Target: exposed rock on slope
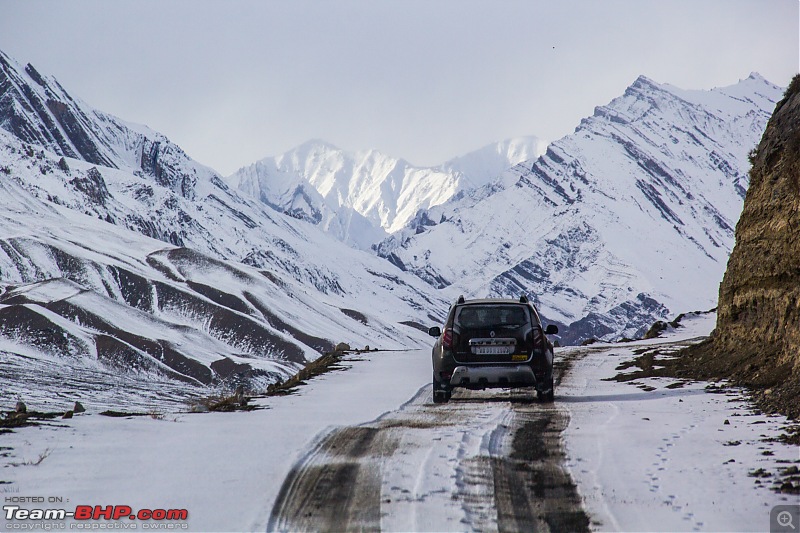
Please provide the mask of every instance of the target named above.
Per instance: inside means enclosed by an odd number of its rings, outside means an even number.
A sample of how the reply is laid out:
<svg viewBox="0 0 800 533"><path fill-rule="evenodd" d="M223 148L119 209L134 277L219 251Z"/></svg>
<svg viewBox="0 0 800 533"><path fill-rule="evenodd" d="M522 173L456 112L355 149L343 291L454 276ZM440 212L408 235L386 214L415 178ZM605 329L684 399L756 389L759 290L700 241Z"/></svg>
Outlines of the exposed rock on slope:
<svg viewBox="0 0 800 533"><path fill-rule="evenodd" d="M753 165L742 214L736 228L736 240L720 290L717 327L710 340L683 360L689 369L704 376L729 377L740 383L758 389L757 397L766 409L782 412L793 418L800 417L800 76L796 76L787 90L784 99L779 102L752 159Z"/></svg>

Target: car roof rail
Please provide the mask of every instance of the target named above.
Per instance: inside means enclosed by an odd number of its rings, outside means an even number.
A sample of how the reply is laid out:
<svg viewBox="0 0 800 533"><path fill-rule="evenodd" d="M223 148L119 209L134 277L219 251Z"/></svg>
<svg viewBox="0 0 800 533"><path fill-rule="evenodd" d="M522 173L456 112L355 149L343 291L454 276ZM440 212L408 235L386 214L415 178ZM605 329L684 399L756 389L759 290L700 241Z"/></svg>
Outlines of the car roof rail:
<svg viewBox="0 0 800 533"><path fill-rule="evenodd" d="M527 303L529 302L528 297L524 294L522 295L521 295L519 299L520 303Z"/></svg>
<svg viewBox="0 0 800 533"><path fill-rule="evenodd" d="M457 303L459 304L463 304L465 301L465 299L463 295L460 295L458 298Z"/></svg>

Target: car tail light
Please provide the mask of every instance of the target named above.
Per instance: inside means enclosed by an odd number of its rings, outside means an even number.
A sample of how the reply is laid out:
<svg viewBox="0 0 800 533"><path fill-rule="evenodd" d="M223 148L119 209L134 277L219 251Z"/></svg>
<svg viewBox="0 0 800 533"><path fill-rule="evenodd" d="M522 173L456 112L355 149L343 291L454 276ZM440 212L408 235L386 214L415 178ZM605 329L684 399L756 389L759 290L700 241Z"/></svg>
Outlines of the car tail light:
<svg viewBox="0 0 800 533"><path fill-rule="evenodd" d="M442 346L447 349L452 349L454 345L454 340L455 336L452 329L449 328L444 331L442 339Z"/></svg>
<svg viewBox="0 0 800 533"><path fill-rule="evenodd" d="M540 328L534 326L532 333L533 349L540 350L544 350L544 340L542 332Z"/></svg>

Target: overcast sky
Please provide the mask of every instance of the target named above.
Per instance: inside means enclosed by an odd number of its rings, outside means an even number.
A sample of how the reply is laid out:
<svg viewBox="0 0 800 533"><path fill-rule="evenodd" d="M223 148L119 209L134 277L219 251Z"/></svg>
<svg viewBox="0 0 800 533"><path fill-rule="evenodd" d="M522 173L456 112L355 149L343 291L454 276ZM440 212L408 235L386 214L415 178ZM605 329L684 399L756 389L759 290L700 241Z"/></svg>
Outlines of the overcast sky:
<svg viewBox="0 0 800 533"><path fill-rule="evenodd" d="M640 74L687 89L707 89L734 84L754 71L784 87L800 67L798 0L528 0L522 1L420 0L388 1L370 0L262 1L212 0L22 1L0 0L0 49L21 63L31 63L43 74L54 75L69 92L97 108L164 133L196 159L225 175L266 156L277 155L309 139L320 138L351 151L374 148L419 165L435 165L497 140L528 134L552 141L572 132L581 119L623 92Z"/></svg>

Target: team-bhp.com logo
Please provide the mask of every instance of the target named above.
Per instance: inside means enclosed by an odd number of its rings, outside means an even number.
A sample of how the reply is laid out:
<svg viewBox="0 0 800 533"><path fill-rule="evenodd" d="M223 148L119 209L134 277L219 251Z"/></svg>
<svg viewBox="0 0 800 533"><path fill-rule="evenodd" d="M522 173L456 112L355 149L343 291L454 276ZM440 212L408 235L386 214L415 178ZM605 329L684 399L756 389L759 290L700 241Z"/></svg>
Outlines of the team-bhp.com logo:
<svg viewBox="0 0 800 533"><path fill-rule="evenodd" d="M184 523L188 518L188 509L141 509L135 512L130 506L124 505L94 506L84 505L77 505L74 510L60 509L28 509L15 505L5 505L3 508L6 521L6 529L30 529L22 527L20 522L24 523L28 521L63 521L69 518L77 522L70 523L70 529L94 529L96 524L89 521L117 521L122 525L121 521L140 521L142 529L176 529L189 527ZM134 530L135 524L129 522L130 528ZM11 521L16 521L16 526Z"/></svg>

